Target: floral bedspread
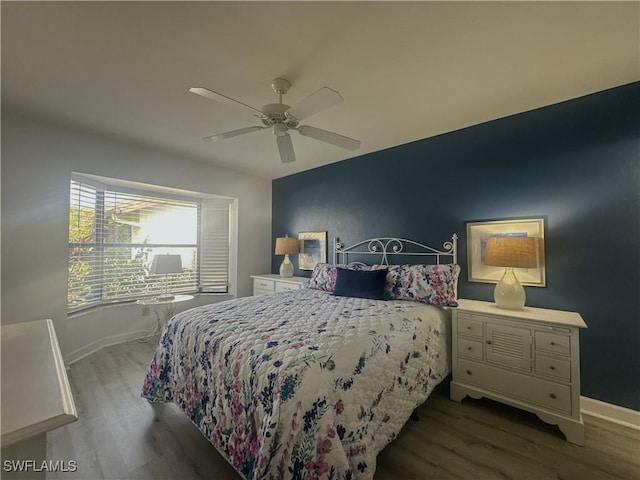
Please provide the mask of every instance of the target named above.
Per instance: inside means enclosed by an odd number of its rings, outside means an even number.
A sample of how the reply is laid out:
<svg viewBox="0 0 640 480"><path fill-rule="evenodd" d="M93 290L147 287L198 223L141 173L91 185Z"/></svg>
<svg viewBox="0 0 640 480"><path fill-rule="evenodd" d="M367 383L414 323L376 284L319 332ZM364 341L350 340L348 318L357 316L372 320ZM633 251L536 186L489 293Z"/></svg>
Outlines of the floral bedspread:
<svg viewBox="0 0 640 480"><path fill-rule="evenodd" d="M335 296L318 290L305 289L272 295L242 298L192 309L175 316L166 325L144 381L142 396L153 402L175 402L245 479L370 479L374 476L377 455L398 433L413 411L449 372L448 335L449 324L446 313L437 308L413 302L373 300Z"/></svg>

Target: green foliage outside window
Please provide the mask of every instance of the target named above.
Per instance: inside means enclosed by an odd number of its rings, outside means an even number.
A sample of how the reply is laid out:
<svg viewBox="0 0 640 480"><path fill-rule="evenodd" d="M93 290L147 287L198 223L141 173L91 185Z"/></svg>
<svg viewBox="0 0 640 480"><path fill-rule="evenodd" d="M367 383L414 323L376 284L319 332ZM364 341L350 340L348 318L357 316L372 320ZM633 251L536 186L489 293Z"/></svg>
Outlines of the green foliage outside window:
<svg viewBox="0 0 640 480"><path fill-rule="evenodd" d="M101 298L104 302L126 296L140 296L153 294L161 288L160 279L150 277L148 267L150 260L151 248L140 248L124 246L108 246L113 243L130 243L132 239L131 226L120 224L108 218L104 223L104 241L101 248L96 242L96 229L95 212L93 208L71 206L70 214L69 242L76 245L69 247L68 288L68 303L69 307L86 305ZM99 283L91 281L91 275L100 273L98 267L102 269L102 278L101 291L97 291Z"/></svg>
<svg viewBox="0 0 640 480"><path fill-rule="evenodd" d="M88 261L94 248L85 244L89 243L93 243L95 239L95 212L93 208L84 207L80 207L72 205L70 209L69 222L69 243L80 244L84 246L69 246L69 252L68 275L68 298L67 303L71 306L81 305L87 303L91 296L91 285L85 280L92 272L91 263Z"/></svg>

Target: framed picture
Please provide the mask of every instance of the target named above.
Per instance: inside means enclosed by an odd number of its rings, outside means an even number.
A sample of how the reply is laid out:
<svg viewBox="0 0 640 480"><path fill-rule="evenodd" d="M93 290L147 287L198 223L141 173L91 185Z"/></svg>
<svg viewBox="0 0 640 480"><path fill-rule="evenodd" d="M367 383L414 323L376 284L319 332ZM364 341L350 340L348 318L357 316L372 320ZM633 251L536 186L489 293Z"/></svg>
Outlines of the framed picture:
<svg viewBox="0 0 640 480"><path fill-rule="evenodd" d="M504 272L504 267L490 266L484 264L484 255L487 238L491 236L529 236L538 238L538 246L539 264L538 268L515 268L514 270L519 281L525 286L546 287L544 243L544 218L530 218L528 219L501 220L477 222L470 222L466 223L467 246L468 280L472 282L497 283L501 278Z"/></svg>
<svg viewBox="0 0 640 480"><path fill-rule="evenodd" d="M327 259L327 232L301 232L298 234L299 244L298 266L300 270L313 270L317 263L326 263Z"/></svg>

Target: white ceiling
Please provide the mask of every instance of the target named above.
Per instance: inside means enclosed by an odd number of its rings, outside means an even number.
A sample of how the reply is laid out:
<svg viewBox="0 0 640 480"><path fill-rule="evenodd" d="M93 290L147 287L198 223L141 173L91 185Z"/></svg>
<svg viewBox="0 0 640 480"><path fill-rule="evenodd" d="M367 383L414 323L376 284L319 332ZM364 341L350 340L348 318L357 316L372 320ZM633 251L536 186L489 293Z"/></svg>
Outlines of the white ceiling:
<svg viewBox="0 0 640 480"><path fill-rule="evenodd" d="M65 121L115 138L268 178L275 178L640 80L640 2L85 2L2 2L2 105ZM283 100L292 105L325 85L339 91L346 101L303 122L361 140L361 148L353 152L292 133L298 162L281 165L274 136L267 130L216 143L202 141L207 136L260 123L241 108L208 100L188 92L190 86L204 86L258 108L278 100L269 83L276 77L285 77L294 84Z"/></svg>

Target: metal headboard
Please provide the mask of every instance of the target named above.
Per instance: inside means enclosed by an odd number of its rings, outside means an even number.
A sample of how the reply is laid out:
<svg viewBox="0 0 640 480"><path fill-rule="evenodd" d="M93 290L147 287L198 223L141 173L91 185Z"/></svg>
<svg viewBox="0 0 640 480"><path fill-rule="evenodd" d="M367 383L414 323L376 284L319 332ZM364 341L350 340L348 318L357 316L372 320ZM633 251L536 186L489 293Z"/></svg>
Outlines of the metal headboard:
<svg viewBox="0 0 640 480"><path fill-rule="evenodd" d="M380 259L380 264L385 265L389 265L389 255L397 256L430 257L435 260L435 264L441 264L441 257L449 257L447 263L452 263L457 264L457 242L458 238L457 234L453 234L450 241L443 242L443 250L439 250L417 242L401 238L387 237L374 238L362 241L347 247L336 237L334 242L333 255L333 263L348 263L348 254L367 255L377 255Z"/></svg>

